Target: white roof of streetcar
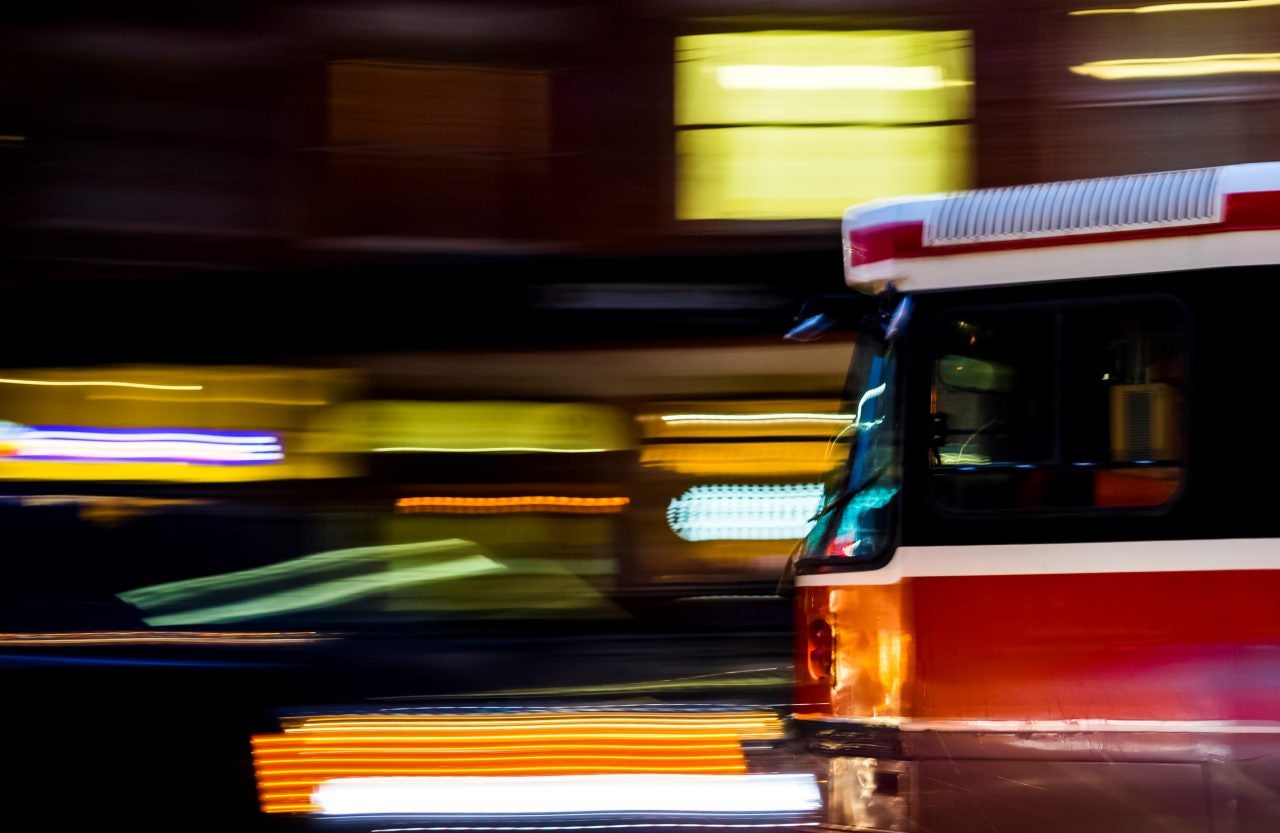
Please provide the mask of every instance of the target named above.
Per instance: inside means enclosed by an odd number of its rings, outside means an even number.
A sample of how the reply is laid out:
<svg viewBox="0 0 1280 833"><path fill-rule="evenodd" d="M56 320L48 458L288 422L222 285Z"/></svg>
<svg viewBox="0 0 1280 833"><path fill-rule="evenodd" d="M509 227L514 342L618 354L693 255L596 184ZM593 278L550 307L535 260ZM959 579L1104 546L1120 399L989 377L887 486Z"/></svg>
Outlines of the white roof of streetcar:
<svg viewBox="0 0 1280 833"><path fill-rule="evenodd" d="M1057 182L882 200L849 208L842 225L846 283L862 292L878 292L891 282L902 291L922 291L1223 267L1280 263L1280 161Z"/></svg>

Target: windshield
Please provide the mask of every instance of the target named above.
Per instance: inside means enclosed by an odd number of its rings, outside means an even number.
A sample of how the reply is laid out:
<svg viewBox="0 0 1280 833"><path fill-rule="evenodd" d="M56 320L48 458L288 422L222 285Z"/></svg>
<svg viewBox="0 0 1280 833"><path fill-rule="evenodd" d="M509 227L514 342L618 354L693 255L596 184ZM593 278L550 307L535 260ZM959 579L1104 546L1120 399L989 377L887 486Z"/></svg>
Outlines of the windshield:
<svg viewBox="0 0 1280 833"><path fill-rule="evenodd" d="M833 440L832 456L844 459L844 464L833 470L824 483L823 508L804 543L801 560L870 560L885 553L890 531L888 507L899 489L899 426L896 416L897 380L892 337L885 338L873 333L862 333L856 342L844 392L844 413L850 417L849 425Z"/></svg>

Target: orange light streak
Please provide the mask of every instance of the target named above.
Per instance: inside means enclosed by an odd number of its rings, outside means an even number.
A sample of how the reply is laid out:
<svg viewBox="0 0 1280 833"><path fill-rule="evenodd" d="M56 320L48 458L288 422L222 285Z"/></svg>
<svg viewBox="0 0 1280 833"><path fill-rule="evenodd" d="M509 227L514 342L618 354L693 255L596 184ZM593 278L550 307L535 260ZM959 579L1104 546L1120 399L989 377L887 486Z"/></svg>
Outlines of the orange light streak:
<svg viewBox="0 0 1280 833"><path fill-rule="evenodd" d="M269 813L304 812L315 809L310 798L320 784L330 779L366 776L480 776L630 774L743 774L747 769L741 746L742 740L780 737L782 728L776 716L762 711L718 714L576 713L550 712L529 714L334 715L284 720L283 732L251 738L262 810Z"/></svg>
<svg viewBox="0 0 1280 833"><path fill-rule="evenodd" d="M407 513L479 513L484 514L530 512L552 512L582 514L620 513L631 501L628 497L521 496L505 497L477 497L425 496L400 498L396 504L397 511Z"/></svg>

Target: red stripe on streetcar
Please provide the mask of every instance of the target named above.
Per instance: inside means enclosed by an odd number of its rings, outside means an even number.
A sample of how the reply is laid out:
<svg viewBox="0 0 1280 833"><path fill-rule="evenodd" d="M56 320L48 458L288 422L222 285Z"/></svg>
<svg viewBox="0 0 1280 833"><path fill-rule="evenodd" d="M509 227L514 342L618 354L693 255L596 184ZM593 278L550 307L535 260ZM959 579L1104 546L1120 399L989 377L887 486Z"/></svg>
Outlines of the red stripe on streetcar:
<svg viewBox="0 0 1280 833"><path fill-rule="evenodd" d="M1030 249L1230 232L1280 229L1280 190L1229 194L1225 196L1224 218L1221 222L1198 225L1179 225L1125 230L984 241L968 243L925 246L923 221L887 223L849 231L850 265L854 267L888 260Z"/></svg>

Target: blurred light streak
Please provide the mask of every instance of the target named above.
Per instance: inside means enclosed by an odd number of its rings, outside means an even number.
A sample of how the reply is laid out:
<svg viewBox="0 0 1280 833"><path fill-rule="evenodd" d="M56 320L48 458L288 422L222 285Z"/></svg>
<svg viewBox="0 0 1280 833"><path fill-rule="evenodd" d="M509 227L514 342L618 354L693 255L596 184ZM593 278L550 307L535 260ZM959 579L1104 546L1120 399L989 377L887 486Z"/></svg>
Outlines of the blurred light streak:
<svg viewBox="0 0 1280 833"><path fill-rule="evenodd" d="M887 385L883 384L868 390L860 397L853 424L859 427L865 427L869 424L863 421L862 416L863 409L868 402L877 398L884 393ZM878 424L879 420L875 420L871 425Z"/></svg>
<svg viewBox="0 0 1280 833"><path fill-rule="evenodd" d="M99 401L131 401L177 403L186 404L194 403L243 404L250 404L295 407L319 407L329 404L328 400L320 399L281 399L227 396L217 397L185 397L180 400L171 397L136 395L90 394L85 399Z"/></svg>
<svg viewBox="0 0 1280 833"><path fill-rule="evenodd" d="M404 713L336 714L284 719L282 733L253 736L252 746L262 806L265 812L313 811L314 792L321 784L336 779L393 775L431 778L434 783L449 778L480 779L496 788L495 778L616 774L695 773L740 774L747 771L741 741L780 738L782 725L773 712L743 709L711 712L561 710L515 711L479 714Z"/></svg>
<svg viewBox="0 0 1280 833"><path fill-rule="evenodd" d="M711 485L695 486L670 502L667 511L668 525L677 536L688 541L729 540L798 540L806 535L821 504L823 488L821 483L778 485Z"/></svg>
<svg viewBox="0 0 1280 833"><path fill-rule="evenodd" d="M324 815L393 814L558 813L689 812L746 813L774 812L785 813L807 812L820 808L818 787L812 774L746 774L729 776L647 774L509 778L351 778L326 781L316 790L316 800Z"/></svg>
<svg viewBox="0 0 1280 833"><path fill-rule="evenodd" d="M1238 53L1230 54L1160 58L1119 59L1090 62L1068 68L1073 73L1105 80L1124 80L1148 78L1183 77L1238 73L1280 72L1280 53Z"/></svg>
<svg viewBox="0 0 1280 833"><path fill-rule="evenodd" d="M739 688L788 686L793 682L790 674L757 674L763 671L775 671L779 669L765 668L672 679L644 681L633 683L566 686L526 689L513 689L471 694L450 695L450 699L467 699L501 697L581 696L586 695L621 695L665 691L725 689ZM407 695L381 698L387 700L429 699L434 695Z"/></svg>
<svg viewBox="0 0 1280 833"><path fill-rule="evenodd" d="M631 502L628 497L519 496L515 497L441 497L432 496L401 498L396 502L397 511L408 513L472 513L483 514L537 512L549 512L583 514L604 514L621 512Z"/></svg>
<svg viewBox="0 0 1280 833"><path fill-rule="evenodd" d="M23 507L70 505L112 508L127 510L139 510L151 508L163 508L179 506L198 506L212 504L209 500L181 498L150 498L111 496L72 495L30 495L17 498Z"/></svg>
<svg viewBox="0 0 1280 833"><path fill-rule="evenodd" d="M276 665L277 663L240 661L206 660L183 660L130 657L71 656L24 653L20 655L14 654L0 654L0 667L148 667L173 668L259 669Z"/></svg>
<svg viewBox="0 0 1280 833"><path fill-rule="evenodd" d="M55 645L147 644L259 645L267 644L310 643L330 638L314 631L289 632L208 632L186 631L87 631L83 632L9 633L0 633L0 646L20 646L43 647Z"/></svg>
<svg viewBox="0 0 1280 833"><path fill-rule="evenodd" d="M667 403L653 408L655 412L637 414L636 422L646 440L682 439L763 438L778 440L793 440L812 437L831 438L853 421L853 415L839 413L840 403L834 400L806 399L756 401Z"/></svg>
<svg viewBox="0 0 1280 833"><path fill-rule="evenodd" d="M485 556L478 554L441 563L397 567L359 576L349 576L266 594L255 598L197 609L148 617L143 621L156 626L172 625L228 623L335 606L344 602L396 588L424 583L452 580L506 570L502 565Z"/></svg>
<svg viewBox="0 0 1280 833"><path fill-rule="evenodd" d="M790 441L782 442L666 443L646 445L641 450L640 461L642 466L658 468L677 473L699 476L818 476L826 473L840 462L829 455L829 442Z"/></svg>
<svg viewBox="0 0 1280 833"><path fill-rule="evenodd" d="M330 718L363 717L371 713L392 716L407 713L436 714L452 714L460 712L484 712L497 715L526 715L549 714L557 715L598 714L689 714L706 715L729 714L736 716L747 714L761 714L769 717L773 712L747 706L723 703L695 702L691 703L668 703L586 704L567 706L555 704L535 705L484 705L468 706L452 704L435 706L421 705L394 707L378 707L376 712L364 712L351 715L335 715L329 713L311 716L311 719ZM777 670L775 667L755 670ZM291 720L309 719L302 716ZM394 698L373 698L378 699L398 699Z"/></svg>
<svg viewBox="0 0 1280 833"><path fill-rule="evenodd" d="M312 428L331 438L333 451L359 453L374 452L391 453L593 453L634 449L634 427L630 416L619 408L582 402L555 403L511 401L411 401L385 400L352 402L324 410Z"/></svg>
<svg viewBox="0 0 1280 833"><path fill-rule="evenodd" d="M172 385L118 381L68 380L49 380L6 378L0 378L0 384L28 385L37 386L96 387L110 387L131 388L152 390L195 391L204 390L204 385Z"/></svg>
<svg viewBox="0 0 1280 833"><path fill-rule="evenodd" d="M477 447L408 446L395 446L391 447L379 447L371 450L380 453L512 453L600 453L610 450L605 448L566 448L511 446Z"/></svg>
<svg viewBox="0 0 1280 833"><path fill-rule="evenodd" d="M107 428L84 429L56 426L31 426L6 435L5 442L12 450L4 456L18 459L109 462L169 462L203 464L268 463L283 461L285 455L278 435L235 431L191 431L159 429Z"/></svg>
<svg viewBox="0 0 1280 833"><path fill-rule="evenodd" d="M1110 8L1075 10L1067 13L1071 16L1077 16L1111 14L1142 14L1176 12L1230 10L1249 9L1280 6L1280 0L1223 0L1219 2L1198 2L1155 4L1128 8Z"/></svg>
<svg viewBox="0 0 1280 833"><path fill-rule="evenodd" d="M642 828L752 829L769 828L815 827L822 823L814 821L810 822L718 823L712 822L629 822L618 824L561 825L479 826L474 825L462 826L455 825L432 827L375 828L370 833L412 833L432 831L549 831L604 830Z"/></svg>
<svg viewBox="0 0 1280 833"><path fill-rule="evenodd" d="M856 65L803 66L773 65L730 65L717 68L716 74L717 82L724 89L816 90L854 89L907 91L940 89L951 84L968 84L973 82L961 81L949 82L945 79L942 66L890 66Z"/></svg>
<svg viewBox="0 0 1280 833"><path fill-rule="evenodd" d="M843 425L855 420L855 416L843 414L789 413L779 413L775 414L671 414L660 417L665 422L726 423L745 423L749 424L787 422L819 422Z"/></svg>
<svg viewBox="0 0 1280 833"><path fill-rule="evenodd" d="M459 538L394 545L383 545L322 552L257 568L149 586L117 594L120 599L151 615L144 620L152 626L195 625L233 622L325 607L402 586L450 580L504 571L508 568L483 554L477 544ZM427 563L397 563L416 559ZM352 572L364 568L364 574Z"/></svg>

